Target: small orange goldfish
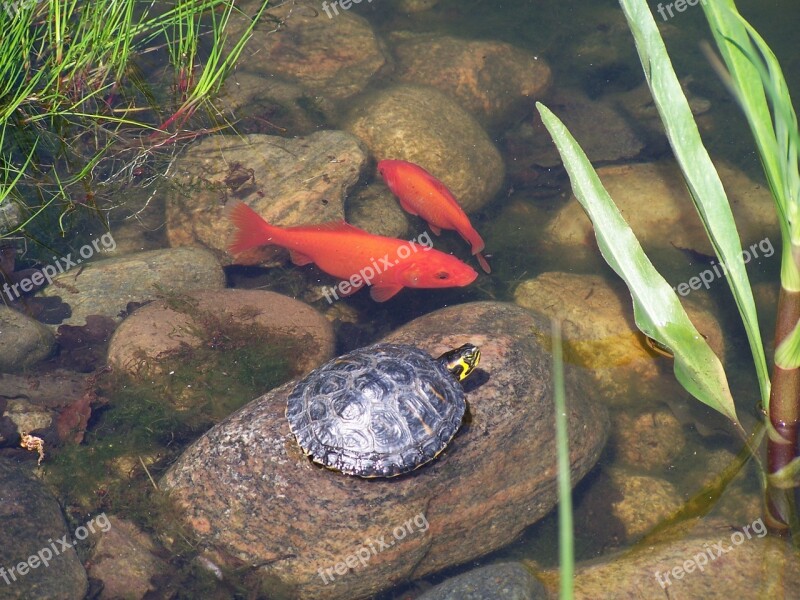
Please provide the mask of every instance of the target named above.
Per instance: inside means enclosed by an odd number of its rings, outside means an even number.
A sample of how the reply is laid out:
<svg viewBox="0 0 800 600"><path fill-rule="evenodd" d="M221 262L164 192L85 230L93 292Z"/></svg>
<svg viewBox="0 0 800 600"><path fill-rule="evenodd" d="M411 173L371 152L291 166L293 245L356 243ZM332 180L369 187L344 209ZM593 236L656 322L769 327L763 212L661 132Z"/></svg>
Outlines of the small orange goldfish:
<svg viewBox="0 0 800 600"><path fill-rule="evenodd" d="M314 263L324 272L344 280L337 286L343 295L350 295L365 285L370 285L370 296L379 303L390 299L405 287L416 288L441 288L470 285L477 277L477 272L455 257L433 249L428 236L428 245L371 234L343 221L337 221L320 224L283 228L271 225L246 204L238 203L230 207L229 216L238 231L229 251L234 254L265 245L275 245L288 249L293 263L300 266Z"/></svg>
<svg viewBox="0 0 800 600"><path fill-rule="evenodd" d="M446 186L420 166L403 160L383 160L378 163L377 168L390 190L398 197L401 207L411 214L419 216L426 221L434 234L439 235L442 229L456 230L472 247L472 252L485 272L490 273L491 269L481 252L485 246L483 239L473 227L469 219Z"/></svg>

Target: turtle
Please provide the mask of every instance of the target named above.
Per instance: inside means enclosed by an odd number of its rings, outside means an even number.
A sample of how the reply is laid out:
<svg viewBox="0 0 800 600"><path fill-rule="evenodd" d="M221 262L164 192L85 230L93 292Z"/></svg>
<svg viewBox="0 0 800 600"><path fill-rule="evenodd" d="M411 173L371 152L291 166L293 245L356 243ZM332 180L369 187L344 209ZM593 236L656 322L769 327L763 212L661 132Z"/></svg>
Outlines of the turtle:
<svg viewBox="0 0 800 600"><path fill-rule="evenodd" d="M292 433L303 451L314 462L336 471L365 478L392 477L409 472L436 458L452 439L460 427L466 408L465 394L460 382L475 370L481 358L478 346L467 343L434 359L427 353L412 345L380 343L352 351L328 362L311 372L294 387L288 398L286 416Z"/></svg>

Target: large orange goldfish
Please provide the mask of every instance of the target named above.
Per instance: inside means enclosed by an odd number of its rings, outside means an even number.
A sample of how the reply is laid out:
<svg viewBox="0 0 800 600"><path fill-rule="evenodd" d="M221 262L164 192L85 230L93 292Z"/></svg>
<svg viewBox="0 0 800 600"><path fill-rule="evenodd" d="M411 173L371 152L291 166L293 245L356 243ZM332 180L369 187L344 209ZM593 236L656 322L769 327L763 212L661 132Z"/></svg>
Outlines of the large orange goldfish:
<svg viewBox="0 0 800 600"><path fill-rule="evenodd" d="M413 215L417 215L426 221L434 234L439 235L442 229L456 230L472 247L472 252L485 272L490 274L491 270L481 252L485 246L483 239L473 227L469 219L446 186L420 166L403 160L381 160L376 167L389 188L398 198L402 208Z"/></svg>
<svg viewBox="0 0 800 600"><path fill-rule="evenodd" d="M313 263L326 273L344 280L337 287L343 295L349 295L365 285L370 285L370 295L376 301L383 302L397 294L403 287L418 288L441 288L470 285L477 277L477 272L455 257L433 249L429 236L427 244L374 235L342 221L337 221L320 224L282 228L270 224L243 202L231 207L229 215L237 229L237 234L229 249L232 254L265 245L275 245L288 249L293 263L300 266Z"/></svg>

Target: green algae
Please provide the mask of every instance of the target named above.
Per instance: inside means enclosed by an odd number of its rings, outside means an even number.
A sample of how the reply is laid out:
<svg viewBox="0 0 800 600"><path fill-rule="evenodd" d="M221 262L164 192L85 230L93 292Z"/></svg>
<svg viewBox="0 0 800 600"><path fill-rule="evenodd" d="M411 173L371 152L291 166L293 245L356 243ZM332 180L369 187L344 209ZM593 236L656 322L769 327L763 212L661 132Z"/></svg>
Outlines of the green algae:
<svg viewBox="0 0 800 600"><path fill-rule="evenodd" d="M246 403L299 374L296 369L310 350L310 336L276 335L247 322L247 315L211 314L199 311L191 299L169 298L170 307L193 315L192 333L202 342L194 348L186 344L163 360L172 366L167 370L149 369L146 377L114 373L101 383L97 395L106 402L93 413L82 444L71 444L52 449L42 471L44 478L62 500L68 515L79 525L86 514L102 511L124 517L155 537L167 548L173 570L165 587L176 590L176 597L208 597L235 583L222 584L196 561L198 543L184 523L183 513L158 486L158 482L169 467L191 443L217 422ZM242 591L231 588L227 592L236 593Z"/></svg>

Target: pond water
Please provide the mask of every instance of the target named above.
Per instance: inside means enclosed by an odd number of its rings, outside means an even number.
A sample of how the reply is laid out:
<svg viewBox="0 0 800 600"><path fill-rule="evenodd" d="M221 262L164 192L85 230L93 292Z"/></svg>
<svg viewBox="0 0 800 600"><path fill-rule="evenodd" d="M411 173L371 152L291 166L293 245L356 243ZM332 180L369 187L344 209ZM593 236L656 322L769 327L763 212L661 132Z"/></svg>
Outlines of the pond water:
<svg viewBox="0 0 800 600"><path fill-rule="evenodd" d="M759 390L744 329L659 123L624 16L614 1L341 0L280 5L256 30L202 131L160 153L119 153L91 192L109 226L95 219L62 236L37 230L38 247L6 246L0 267L14 273L0 332L0 468L11 524L1 535L0 567L9 568L48 545L41 540L75 534L74 558L0 582L0 597L16 598L57 571L69 584L38 597L257 598L261 599L557 598L559 552L549 319L564 321L578 598L797 597L798 558L781 537L765 533L759 472L753 460L735 470L744 443L729 422L682 390L672 374L673 362L635 330L629 293L605 263L534 103L539 100L562 119L583 147L656 266L675 289L699 331L722 359L740 420L748 433L759 423ZM419 346L433 356L467 341L482 347L478 372L464 381L468 416L444 451L418 450L432 462L396 478L358 478L318 467L302 454L283 411L294 382L330 359L384 339ZM780 231L749 128L700 46L711 39L698 1L649 2L703 137L733 203L769 361L778 291ZM459 233L403 211L376 167L385 158L420 164L450 189L483 239L489 274ZM768 42L781 63L791 92L800 93L799 12L793 1L741 2L739 8ZM332 229L294 231L292 259L264 243L290 238L257 222L258 215L282 228L343 219L373 234L414 241L372 245L351 231L322 243ZM339 441L351 448L342 460L374 476L354 432ZM403 355L401 390L426 389L419 366ZM371 279L373 291L347 292L337 268ZM231 209L241 200L259 215L239 213L240 255L227 252L235 234ZM22 283L36 274L49 282L33 295ZM423 185L431 180L404 171L397 178ZM14 487L38 498L25 509ZM146 56L138 67L157 69L160 57ZM371 260L346 259L361 244ZM355 406L330 405L351 420ZM211 131L224 117L236 128ZM371 436L394 439L374 424ZM77 527L102 529L80 538ZM373 300L382 285L391 298ZM393 438L420 434L411 427Z"/></svg>

